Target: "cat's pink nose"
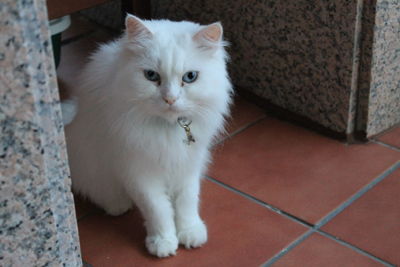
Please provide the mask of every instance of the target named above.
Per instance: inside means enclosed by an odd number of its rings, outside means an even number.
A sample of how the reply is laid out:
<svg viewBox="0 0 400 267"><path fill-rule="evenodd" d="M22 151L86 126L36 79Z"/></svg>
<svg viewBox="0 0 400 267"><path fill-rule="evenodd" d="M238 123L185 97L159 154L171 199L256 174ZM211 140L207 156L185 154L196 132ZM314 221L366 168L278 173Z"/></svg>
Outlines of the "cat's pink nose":
<svg viewBox="0 0 400 267"><path fill-rule="evenodd" d="M171 105L175 103L177 99L172 97L165 97L163 98L164 100L167 104Z"/></svg>

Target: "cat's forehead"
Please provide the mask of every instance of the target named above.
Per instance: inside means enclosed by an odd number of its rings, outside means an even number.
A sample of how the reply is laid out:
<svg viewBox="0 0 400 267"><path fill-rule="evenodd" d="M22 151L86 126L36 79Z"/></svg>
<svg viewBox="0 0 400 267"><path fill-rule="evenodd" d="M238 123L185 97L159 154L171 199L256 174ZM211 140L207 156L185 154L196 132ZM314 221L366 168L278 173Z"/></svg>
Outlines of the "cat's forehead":
<svg viewBox="0 0 400 267"><path fill-rule="evenodd" d="M191 22L185 21L175 22L177 21L161 20L154 20L152 21L147 21L145 22L145 26L155 35L178 35L185 34L194 35L201 27L199 24Z"/></svg>
<svg viewBox="0 0 400 267"><path fill-rule="evenodd" d="M190 49L193 45L193 36L201 29L201 25L190 22L185 21L177 22L166 20L161 20L159 21L149 21L149 28L152 33L152 38L154 45L165 52L169 49L177 49L186 50Z"/></svg>
<svg viewBox="0 0 400 267"><path fill-rule="evenodd" d="M193 31L159 31L153 33L153 44L150 51L158 69L161 71L170 73L174 72L179 73L185 70L189 65L193 64L196 57L196 47L193 40Z"/></svg>
<svg viewBox="0 0 400 267"><path fill-rule="evenodd" d="M194 52L189 45L181 40L171 40L169 43L159 44L158 54L156 55L157 59L157 66L160 71L171 74L175 73L179 73L183 72L187 68L190 63L193 63L193 54Z"/></svg>

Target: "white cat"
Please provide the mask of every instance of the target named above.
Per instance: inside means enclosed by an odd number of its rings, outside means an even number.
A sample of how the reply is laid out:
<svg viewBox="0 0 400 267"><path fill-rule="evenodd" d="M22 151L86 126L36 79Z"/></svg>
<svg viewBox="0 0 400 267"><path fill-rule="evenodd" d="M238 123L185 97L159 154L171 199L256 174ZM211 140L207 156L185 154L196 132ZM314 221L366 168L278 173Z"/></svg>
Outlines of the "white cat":
<svg viewBox="0 0 400 267"><path fill-rule="evenodd" d="M220 23L203 26L190 22L174 22L166 20L143 21L129 14L126 19L126 32L120 39L102 46L92 55L91 60L83 71L81 86L74 93L78 100L79 108L75 119L66 129L68 151L74 191L86 196L109 214L118 215L127 211L135 203L143 215L147 232L146 245L149 252L159 257L175 255L179 242L187 248L199 247L207 241L207 230L198 212L200 181L210 157L209 150L213 138L223 129L224 117L228 115L232 89L226 68L227 55L224 49L225 43L222 38L222 27Z"/></svg>

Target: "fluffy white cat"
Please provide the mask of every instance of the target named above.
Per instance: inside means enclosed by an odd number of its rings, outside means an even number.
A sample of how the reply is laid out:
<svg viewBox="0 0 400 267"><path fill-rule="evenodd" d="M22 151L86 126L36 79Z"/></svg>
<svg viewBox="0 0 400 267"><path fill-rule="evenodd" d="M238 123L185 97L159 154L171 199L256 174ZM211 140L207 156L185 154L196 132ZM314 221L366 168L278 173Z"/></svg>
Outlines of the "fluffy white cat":
<svg viewBox="0 0 400 267"><path fill-rule="evenodd" d="M210 157L209 149L213 139L223 128L224 117L228 115L232 92L232 88L226 69L227 55L225 51L221 23L215 23L205 26L186 21L176 22L165 20L144 21L129 14L126 19L126 32L120 39L101 46L91 57L90 61L83 71L81 86L73 93L78 99L78 112L74 120L66 128L67 144L72 177L73 190L88 198L112 215L118 215L127 211L135 203L143 215L147 232L146 247L150 253L159 257L174 255L180 243L187 248L199 247L207 241L207 229L198 212L200 181Z"/></svg>

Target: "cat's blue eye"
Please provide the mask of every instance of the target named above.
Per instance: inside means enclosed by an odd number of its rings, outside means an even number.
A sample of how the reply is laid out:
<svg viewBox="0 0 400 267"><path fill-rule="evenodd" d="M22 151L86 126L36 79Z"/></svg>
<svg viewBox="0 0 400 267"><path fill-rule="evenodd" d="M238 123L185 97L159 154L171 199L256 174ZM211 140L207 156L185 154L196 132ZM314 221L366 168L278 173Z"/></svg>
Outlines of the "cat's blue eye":
<svg viewBox="0 0 400 267"><path fill-rule="evenodd" d="M150 81L156 82L160 81L160 75L156 72L152 70L144 70L144 76Z"/></svg>
<svg viewBox="0 0 400 267"><path fill-rule="evenodd" d="M182 81L188 83L193 83L198 77L198 71L189 71L185 73L182 77Z"/></svg>

